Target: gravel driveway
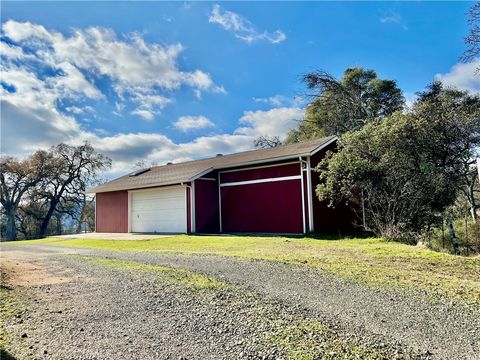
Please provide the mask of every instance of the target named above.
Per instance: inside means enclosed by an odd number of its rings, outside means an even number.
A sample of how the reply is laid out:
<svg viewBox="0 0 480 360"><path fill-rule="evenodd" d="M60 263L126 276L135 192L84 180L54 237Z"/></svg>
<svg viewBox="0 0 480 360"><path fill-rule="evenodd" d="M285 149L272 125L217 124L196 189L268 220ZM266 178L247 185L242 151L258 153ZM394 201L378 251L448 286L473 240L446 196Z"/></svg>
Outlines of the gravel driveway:
<svg viewBox="0 0 480 360"><path fill-rule="evenodd" d="M390 290L379 290L344 281L308 267L287 265L273 262L212 256L188 256L159 253L125 253L31 245L2 244L2 261L16 266L26 263L48 272L50 277L62 280L18 285L22 312L9 322L7 329L12 338L11 351L19 358L111 359L118 358L153 359L201 359L270 358L295 357L295 352L288 352L290 344L306 348L310 346L325 358L341 358L351 353L360 357L391 358L480 359L480 310L474 307L462 308L443 303L436 303ZM194 292L163 280L154 274L119 271L90 263L71 254L130 260L188 270L213 277L233 286L227 291Z"/></svg>

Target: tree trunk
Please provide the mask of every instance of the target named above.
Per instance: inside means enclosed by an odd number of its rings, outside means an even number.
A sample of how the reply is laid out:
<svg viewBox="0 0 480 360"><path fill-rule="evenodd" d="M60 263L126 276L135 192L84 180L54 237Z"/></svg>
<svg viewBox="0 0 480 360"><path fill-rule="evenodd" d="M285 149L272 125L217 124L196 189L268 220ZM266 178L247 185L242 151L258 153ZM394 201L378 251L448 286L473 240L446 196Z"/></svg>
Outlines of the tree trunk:
<svg viewBox="0 0 480 360"><path fill-rule="evenodd" d="M81 232L82 223L84 218L84 214L86 205L86 203L84 200L82 207L81 213L80 214L77 225L76 230L75 230L77 234Z"/></svg>
<svg viewBox="0 0 480 360"><path fill-rule="evenodd" d="M5 236L5 240L9 241L12 240L16 240L16 235L15 214L16 210L13 208L6 210L6 214L5 214L7 219L6 223Z"/></svg>
<svg viewBox="0 0 480 360"><path fill-rule="evenodd" d="M39 236L45 236L50 220L53 215L56 208L57 202L53 201L50 204L49 210L42 221L39 231Z"/></svg>
<svg viewBox="0 0 480 360"><path fill-rule="evenodd" d="M456 238L455 233L451 219L448 219L447 222L448 229L450 234L452 245L454 252L455 255L460 255L460 251L458 242Z"/></svg>
<svg viewBox="0 0 480 360"><path fill-rule="evenodd" d="M56 235L61 235L63 232L61 220L61 215L57 213L55 216L56 222Z"/></svg>

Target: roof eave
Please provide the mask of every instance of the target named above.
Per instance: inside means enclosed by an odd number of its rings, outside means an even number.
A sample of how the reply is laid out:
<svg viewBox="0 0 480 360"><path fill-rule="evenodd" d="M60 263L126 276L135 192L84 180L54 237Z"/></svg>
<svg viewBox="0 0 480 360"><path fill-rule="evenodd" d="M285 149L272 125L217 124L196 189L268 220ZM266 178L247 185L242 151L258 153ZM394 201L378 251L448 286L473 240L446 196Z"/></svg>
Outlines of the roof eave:
<svg viewBox="0 0 480 360"><path fill-rule="evenodd" d="M174 185L178 185L187 183L191 181L192 180L186 179L184 180L160 183L155 183L136 186L132 187L113 189L107 189L103 190L95 191L96 188L87 189L85 193L102 193L106 192L125 191L129 191L131 190L142 189L160 187Z"/></svg>

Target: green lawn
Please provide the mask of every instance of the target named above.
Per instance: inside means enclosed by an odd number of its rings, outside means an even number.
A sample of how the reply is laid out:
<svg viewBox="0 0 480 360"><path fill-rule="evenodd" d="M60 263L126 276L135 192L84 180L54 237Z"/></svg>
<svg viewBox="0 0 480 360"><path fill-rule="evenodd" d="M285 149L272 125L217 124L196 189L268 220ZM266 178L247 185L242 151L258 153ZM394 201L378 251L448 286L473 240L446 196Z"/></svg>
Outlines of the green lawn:
<svg viewBox="0 0 480 360"><path fill-rule="evenodd" d="M51 238L18 242L25 244L46 244L61 246L101 249L119 251L167 252L187 254L211 254L256 259L263 259L318 268L345 279L374 286L401 288L425 293L430 296L457 300L471 304L480 304L480 258L465 258L432 251L424 248L385 241L373 238L364 239L325 240L309 238L303 238L236 236L194 236L181 235L149 240L134 240L68 239Z"/></svg>

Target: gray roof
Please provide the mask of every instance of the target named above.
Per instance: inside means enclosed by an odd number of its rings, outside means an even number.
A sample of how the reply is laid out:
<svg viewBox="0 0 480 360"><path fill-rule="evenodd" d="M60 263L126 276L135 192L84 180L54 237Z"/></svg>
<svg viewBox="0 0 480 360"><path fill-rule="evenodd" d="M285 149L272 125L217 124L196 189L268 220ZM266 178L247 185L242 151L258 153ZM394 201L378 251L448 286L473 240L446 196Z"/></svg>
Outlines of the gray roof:
<svg viewBox="0 0 480 360"><path fill-rule="evenodd" d="M179 163L153 167L148 171L136 176L130 176L128 174L88 190L91 193L97 193L124 190L144 188L189 182L213 170L275 161L295 158L309 155L333 142L337 137L331 136L310 141L279 146L274 148L254 150L209 158Z"/></svg>

